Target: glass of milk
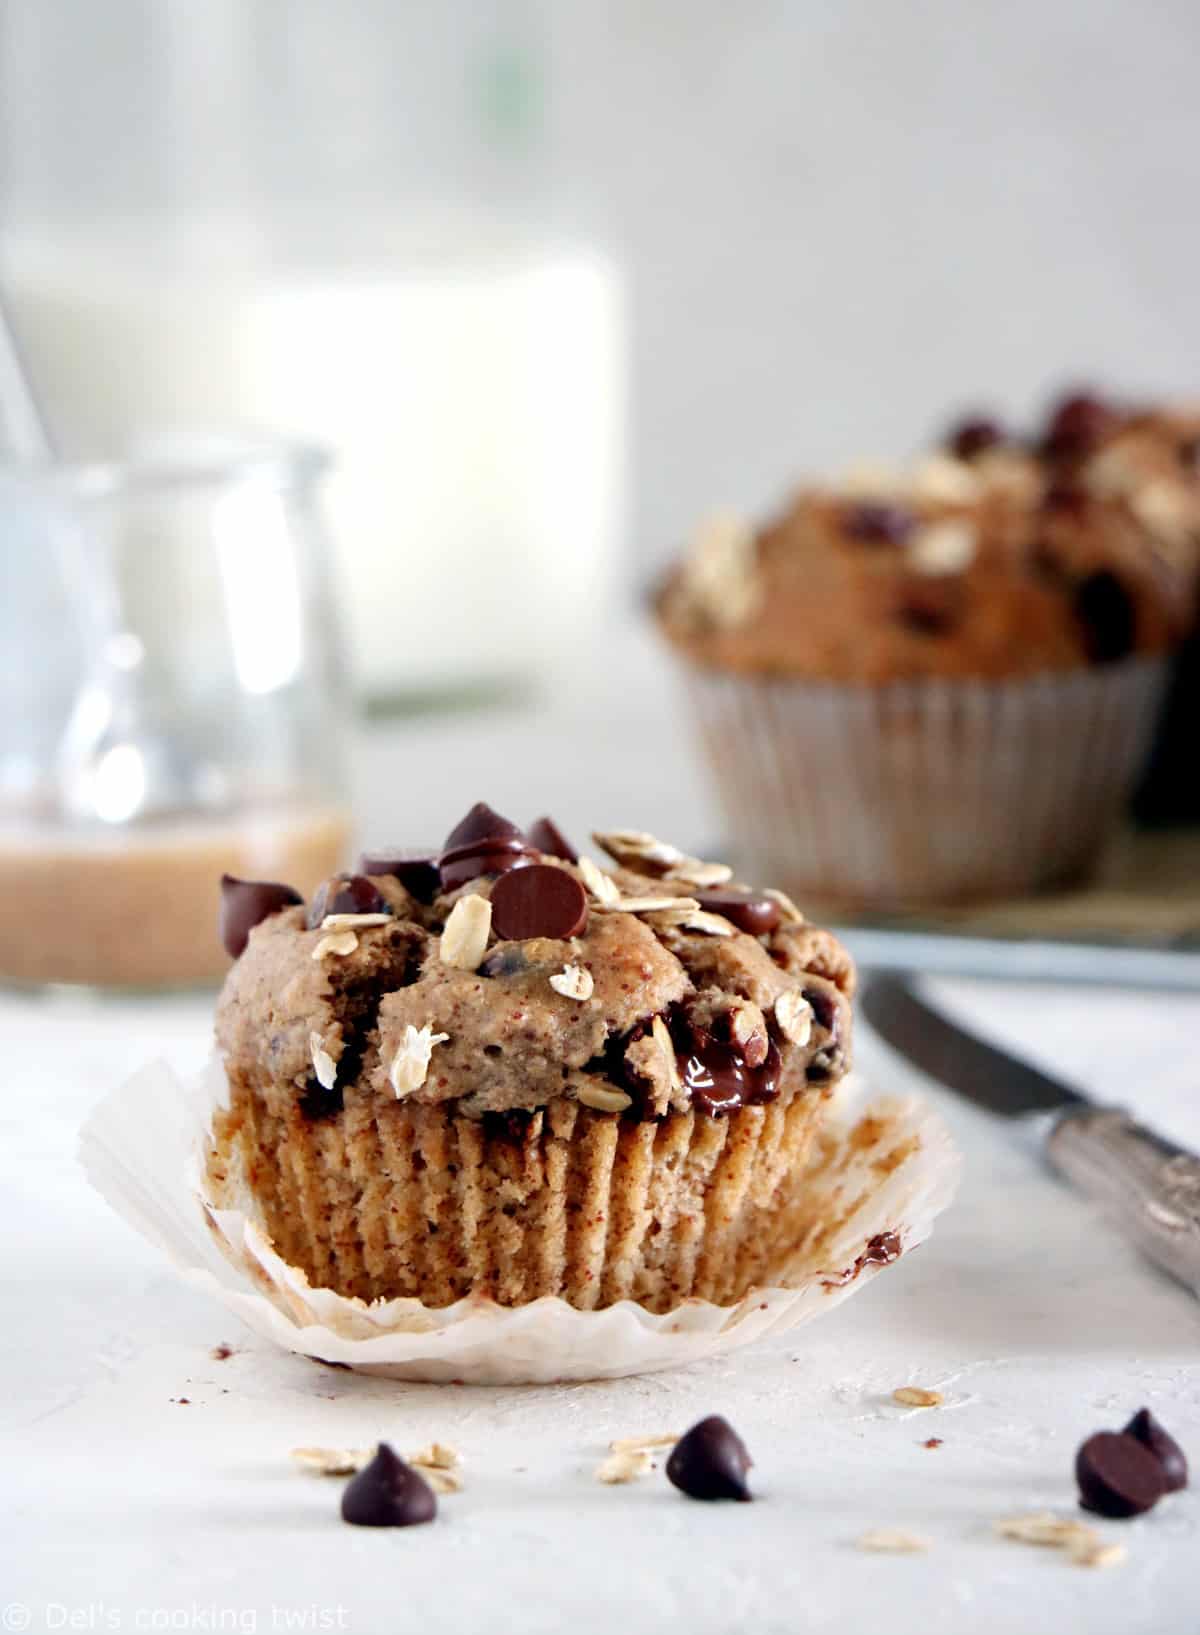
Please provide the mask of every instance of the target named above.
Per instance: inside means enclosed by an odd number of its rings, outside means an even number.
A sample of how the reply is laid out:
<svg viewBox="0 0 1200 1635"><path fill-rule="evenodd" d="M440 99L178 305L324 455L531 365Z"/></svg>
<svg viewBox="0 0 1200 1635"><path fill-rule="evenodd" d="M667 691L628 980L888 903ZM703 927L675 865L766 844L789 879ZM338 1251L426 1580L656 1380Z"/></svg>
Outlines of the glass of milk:
<svg viewBox="0 0 1200 1635"><path fill-rule="evenodd" d="M76 223L53 234L10 234L0 248L0 274L29 362L67 446L77 453L122 452L152 437L229 426L321 442L335 456L327 503L355 689L377 704L466 697L545 679L588 642L613 589L624 511L625 319L622 282L613 261L600 250L472 229L395 234L360 256L279 255L226 219L192 224L186 243L157 248L136 231Z"/></svg>

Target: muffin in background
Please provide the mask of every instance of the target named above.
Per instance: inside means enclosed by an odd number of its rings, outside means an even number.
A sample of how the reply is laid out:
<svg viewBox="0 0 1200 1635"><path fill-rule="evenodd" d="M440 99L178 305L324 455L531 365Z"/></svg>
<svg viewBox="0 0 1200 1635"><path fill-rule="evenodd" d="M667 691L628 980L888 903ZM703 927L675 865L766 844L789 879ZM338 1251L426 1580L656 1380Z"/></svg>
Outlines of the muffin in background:
<svg viewBox="0 0 1200 1635"><path fill-rule="evenodd" d="M739 862L748 873L853 912L967 902L1066 886L1086 877L1126 805L1149 747L1170 660L1193 624L1200 548L1200 411L1124 410L1090 394L1060 401L1035 440L1020 443L990 419L967 419L908 473L861 472L837 485L808 487L758 533L730 517L711 522L663 585L655 603L660 628L677 654Z"/></svg>
<svg viewBox="0 0 1200 1635"><path fill-rule="evenodd" d="M368 1301L410 1297L437 1308L474 1294L511 1306L554 1295L585 1311L629 1299L660 1313L691 1297L734 1304L795 1247L805 1157L848 1060L853 965L834 937L809 925L785 897L732 886L727 866L702 862L638 830L595 836L619 866L609 874L575 851L546 819L525 833L481 804L471 810L436 855L378 854L363 858L360 874L330 880L306 909L267 883L225 881L224 938L235 958L217 1008L217 1037L229 1084L229 1107L216 1113L207 1179L217 1200L252 1207L281 1257L319 1287Z"/></svg>

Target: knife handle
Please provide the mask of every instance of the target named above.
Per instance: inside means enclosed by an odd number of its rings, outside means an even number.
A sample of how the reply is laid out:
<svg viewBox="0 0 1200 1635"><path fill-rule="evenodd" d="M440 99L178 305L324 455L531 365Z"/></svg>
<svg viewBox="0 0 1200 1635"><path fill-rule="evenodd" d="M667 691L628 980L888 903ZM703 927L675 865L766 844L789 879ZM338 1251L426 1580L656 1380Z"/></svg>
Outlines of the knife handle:
<svg viewBox="0 0 1200 1635"><path fill-rule="evenodd" d="M1134 1238L1145 1254L1176 1279L1200 1296L1200 1158L1156 1135L1120 1109L1088 1108L1071 1111L1059 1118L1048 1138L1047 1149L1052 1163L1079 1188L1103 1208L1117 1226Z"/></svg>

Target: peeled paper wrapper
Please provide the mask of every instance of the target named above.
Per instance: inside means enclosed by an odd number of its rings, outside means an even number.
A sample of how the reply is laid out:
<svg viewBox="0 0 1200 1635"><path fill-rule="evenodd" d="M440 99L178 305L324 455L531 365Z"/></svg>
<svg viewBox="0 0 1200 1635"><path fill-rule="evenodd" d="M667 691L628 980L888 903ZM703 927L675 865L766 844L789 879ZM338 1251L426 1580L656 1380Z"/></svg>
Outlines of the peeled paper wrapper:
<svg viewBox="0 0 1200 1635"><path fill-rule="evenodd" d="M431 1308L410 1297L370 1305L309 1284L306 1275L277 1256L247 1197L240 1208L218 1208L207 1194L204 1165L213 1110L228 1103L224 1071L215 1059L195 1081L184 1083L164 1063L151 1064L110 1094L91 1114L81 1133L80 1158L90 1181L118 1214L170 1257L185 1280L215 1297L259 1335L296 1354L399 1380L499 1385L626 1377L713 1357L815 1318L866 1286L881 1270L923 1242L956 1189L961 1160L942 1119L920 1098L873 1097L851 1081L836 1096L805 1168L811 1207L798 1243L782 1246L775 1281L726 1307L693 1298L658 1316L627 1300L597 1311L580 1311L559 1298L544 1297L518 1307L503 1307L485 1296L470 1296L448 1307Z"/></svg>

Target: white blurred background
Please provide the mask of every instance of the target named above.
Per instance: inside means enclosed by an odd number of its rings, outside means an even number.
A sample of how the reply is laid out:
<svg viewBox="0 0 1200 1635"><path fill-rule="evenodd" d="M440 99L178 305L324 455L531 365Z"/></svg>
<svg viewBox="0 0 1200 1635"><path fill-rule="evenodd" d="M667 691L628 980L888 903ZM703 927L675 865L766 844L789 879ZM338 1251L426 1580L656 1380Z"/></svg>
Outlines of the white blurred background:
<svg viewBox="0 0 1200 1635"><path fill-rule="evenodd" d="M5 0L0 48L0 267L67 448L88 453L174 421L247 419L331 441L373 479L335 505L335 526L364 622L387 553L440 554L441 581L483 573L489 603L510 593L499 560L559 575L557 595L581 605L645 582L702 512L726 503L761 511L804 469L903 452L960 406L981 402L1018 414L1070 380L1186 392L1196 385L1200 11L1187 0L987 0L848 0L182 0Z"/></svg>

